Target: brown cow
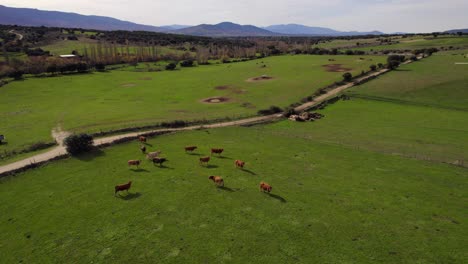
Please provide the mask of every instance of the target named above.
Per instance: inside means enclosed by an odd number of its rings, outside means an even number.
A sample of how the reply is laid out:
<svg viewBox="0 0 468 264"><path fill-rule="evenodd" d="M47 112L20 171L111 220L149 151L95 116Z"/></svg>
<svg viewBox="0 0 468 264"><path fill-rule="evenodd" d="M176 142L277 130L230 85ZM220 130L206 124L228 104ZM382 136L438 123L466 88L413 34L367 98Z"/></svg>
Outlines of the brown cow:
<svg viewBox="0 0 468 264"><path fill-rule="evenodd" d="M160 166L161 168L162 166L162 164L167 161L168 161L168 159L159 157L156 157L152 159L152 161L154 165L159 164Z"/></svg>
<svg viewBox="0 0 468 264"><path fill-rule="evenodd" d="M272 188L270 185L262 181L260 184L260 191L264 191L263 192L267 191L269 193L271 192Z"/></svg>
<svg viewBox="0 0 468 264"><path fill-rule="evenodd" d="M146 143L147 139L145 136L139 136L138 140L141 142L142 142Z"/></svg>
<svg viewBox="0 0 468 264"><path fill-rule="evenodd" d="M219 176L209 176L209 179L213 181L218 187L224 187L224 180Z"/></svg>
<svg viewBox="0 0 468 264"><path fill-rule="evenodd" d="M214 148L212 148L211 151L211 155L214 153L220 155L224 150L225 149L219 148L220 149Z"/></svg>
<svg viewBox="0 0 468 264"><path fill-rule="evenodd" d="M240 160L235 160L235 166L238 168L243 168L245 164L245 162Z"/></svg>
<svg viewBox="0 0 468 264"><path fill-rule="evenodd" d="M189 151L190 152L195 151L193 150L197 149L197 146L186 146L185 148L185 152Z"/></svg>
<svg viewBox="0 0 468 264"><path fill-rule="evenodd" d="M130 189L132 182L133 181L129 181L128 183L115 186L115 192L114 196L115 194L116 196L117 192L126 190L128 194L128 190Z"/></svg>
<svg viewBox="0 0 468 264"><path fill-rule="evenodd" d="M146 146L142 145L141 144L140 149L143 154L146 153Z"/></svg>
<svg viewBox="0 0 468 264"><path fill-rule="evenodd" d="M141 160L129 160L128 162L128 166L136 166L138 168L141 162Z"/></svg>
<svg viewBox="0 0 468 264"><path fill-rule="evenodd" d="M205 164L203 163L207 164L210 160L210 157L208 156L204 157L202 157L198 160L200 160L200 164Z"/></svg>

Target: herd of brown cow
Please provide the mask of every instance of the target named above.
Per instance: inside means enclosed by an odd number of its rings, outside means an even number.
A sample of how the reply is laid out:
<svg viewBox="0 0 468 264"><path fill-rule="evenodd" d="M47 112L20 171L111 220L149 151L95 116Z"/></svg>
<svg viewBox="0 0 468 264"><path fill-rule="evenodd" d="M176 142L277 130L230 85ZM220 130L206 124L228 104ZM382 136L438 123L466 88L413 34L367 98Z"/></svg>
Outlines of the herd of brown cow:
<svg viewBox="0 0 468 264"><path fill-rule="evenodd" d="M159 164L160 167L162 167L163 163L169 161L167 158L158 157L161 153L161 151L157 151L146 153L146 146L141 144L140 149L142 153L146 155L147 159L152 161L154 165ZM211 155L199 158L200 165L207 165L210 160L212 155L215 154L221 155L224 150L223 148L211 148ZM213 175L209 176L209 180L213 181L217 187L224 187L224 181L222 177ZM127 191L131 188L132 181L129 181L128 183L115 186L115 195L121 191ZM259 186L261 191L270 193L272 189L271 185L262 181ZM141 160L128 160L128 166L135 166L138 168L141 163ZM245 165L245 162L241 160L234 160L235 167L243 169ZM185 152L192 152L198 148L197 146L186 146L184 148ZM146 143L147 138L143 136L139 136L138 139L141 143Z"/></svg>

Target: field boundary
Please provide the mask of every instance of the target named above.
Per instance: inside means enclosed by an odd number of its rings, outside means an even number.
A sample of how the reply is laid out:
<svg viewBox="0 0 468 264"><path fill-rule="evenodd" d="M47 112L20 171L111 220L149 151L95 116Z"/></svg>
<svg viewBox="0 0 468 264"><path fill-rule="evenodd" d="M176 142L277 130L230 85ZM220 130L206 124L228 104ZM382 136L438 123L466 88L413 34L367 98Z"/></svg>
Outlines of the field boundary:
<svg viewBox="0 0 468 264"><path fill-rule="evenodd" d="M204 124L178 128L170 128L156 129L129 133L100 138L94 140L94 147L104 147L116 144L130 141L137 138L142 135L149 136L174 132L227 127L232 126L245 126L271 122L284 118L284 113L260 116L225 122L210 124ZM37 167L50 161L70 157L63 145L60 142L59 145L47 152L5 165L0 167L0 178ZM388 69L381 69L381 70L369 73L356 79L349 83L337 87L322 95L316 97L311 101L295 107L294 110L298 112L305 111L316 105L321 103L345 90L358 85L369 80L375 79L376 77L391 71ZM404 65L413 62L409 60L401 64Z"/></svg>

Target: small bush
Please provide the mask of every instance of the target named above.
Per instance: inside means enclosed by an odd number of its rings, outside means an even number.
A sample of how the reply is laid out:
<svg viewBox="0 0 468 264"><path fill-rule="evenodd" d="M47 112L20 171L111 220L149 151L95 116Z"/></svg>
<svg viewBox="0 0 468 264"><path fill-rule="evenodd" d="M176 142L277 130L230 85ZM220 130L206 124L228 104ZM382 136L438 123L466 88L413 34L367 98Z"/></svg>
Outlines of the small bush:
<svg viewBox="0 0 468 264"><path fill-rule="evenodd" d="M161 123L161 127L168 128L177 128L186 126L186 122L182 120L174 120L176 121L168 122L163 122Z"/></svg>
<svg viewBox="0 0 468 264"><path fill-rule="evenodd" d="M175 63L170 63L166 65L165 68L167 70L175 70L177 66Z"/></svg>
<svg viewBox="0 0 468 264"><path fill-rule="evenodd" d="M192 60L185 60L180 63L181 67L190 67L194 66L194 61Z"/></svg>
<svg viewBox="0 0 468 264"><path fill-rule="evenodd" d="M76 155L82 153L87 152L91 150L93 146L93 137L87 134L81 134L77 135L72 135L68 137L64 140L64 143L66 147L67 152L68 152L72 155Z"/></svg>
<svg viewBox="0 0 468 264"><path fill-rule="evenodd" d="M270 108L268 109L259 110L258 113L258 114L263 115L269 115L279 113L283 111L280 107L276 106L270 106Z"/></svg>
<svg viewBox="0 0 468 264"><path fill-rule="evenodd" d="M96 63L95 65L95 69L99 71L104 71L105 69L105 64L103 63Z"/></svg>
<svg viewBox="0 0 468 264"><path fill-rule="evenodd" d="M343 76L343 80L347 82L351 81L352 77L352 74L348 72L345 73L341 76Z"/></svg>

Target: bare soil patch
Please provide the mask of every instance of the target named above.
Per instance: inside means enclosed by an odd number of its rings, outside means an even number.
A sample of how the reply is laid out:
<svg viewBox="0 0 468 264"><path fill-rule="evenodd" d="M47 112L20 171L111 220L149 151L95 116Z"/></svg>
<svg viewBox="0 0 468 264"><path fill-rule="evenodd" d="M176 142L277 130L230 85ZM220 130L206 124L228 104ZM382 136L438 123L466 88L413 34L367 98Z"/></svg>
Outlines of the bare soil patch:
<svg viewBox="0 0 468 264"><path fill-rule="evenodd" d="M218 86L214 88L217 90L226 90L231 88L231 86L229 85L221 85L223 86Z"/></svg>
<svg viewBox="0 0 468 264"><path fill-rule="evenodd" d="M327 64L322 66L325 67L326 71L331 72L346 72L352 70L349 68L342 67L342 64Z"/></svg>
<svg viewBox="0 0 468 264"><path fill-rule="evenodd" d="M232 93L239 94L243 94L247 92L247 90L238 88L231 85L221 85L223 86L218 86L214 88L217 90L222 90L226 91L226 90L231 92Z"/></svg>
<svg viewBox="0 0 468 264"><path fill-rule="evenodd" d="M150 77L144 77L140 78L140 80L152 80L152 78Z"/></svg>
<svg viewBox="0 0 468 264"><path fill-rule="evenodd" d="M126 88L131 87L133 87L137 85L134 83L124 83L126 84L122 84L121 86Z"/></svg>
<svg viewBox="0 0 468 264"><path fill-rule="evenodd" d="M224 103L229 101L230 99L231 98L223 97L209 97L211 98L202 99L202 102L205 103L211 104Z"/></svg>
<svg viewBox="0 0 468 264"><path fill-rule="evenodd" d="M275 78L271 76L265 75L263 75L259 77L253 77L246 80L248 82L258 82L263 81L274 80Z"/></svg>

